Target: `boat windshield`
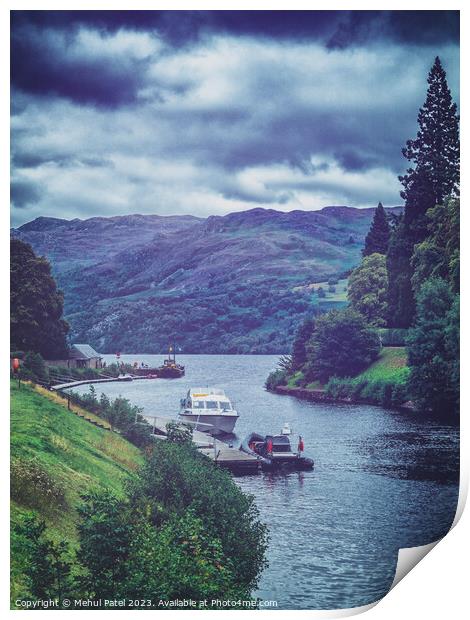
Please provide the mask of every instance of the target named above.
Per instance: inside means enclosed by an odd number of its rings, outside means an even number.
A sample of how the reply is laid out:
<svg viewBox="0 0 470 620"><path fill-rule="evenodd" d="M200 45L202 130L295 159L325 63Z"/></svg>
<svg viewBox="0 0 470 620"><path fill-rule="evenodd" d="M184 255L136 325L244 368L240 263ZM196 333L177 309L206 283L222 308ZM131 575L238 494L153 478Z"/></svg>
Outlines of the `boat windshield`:
<svg viewBox="0 0 470 620"><path fill-rule="evenodd" d="M206 401L206 408L209 409L217 409L218 407L218 402L216 401Z"/></svg>
<svg viewBox="0 0 470 620"><path fill-rule="evenodd" d="M204 401L193 400L193 407L191 408L198 409L203 409L204 407Z"/></svg>
<svg viewBox="0 0 470 620"><path fill-rule="evenodd" d="M220 408L223 410L229 411L232 409L231 404L229 401L221 401L220 404Z"/></svg>

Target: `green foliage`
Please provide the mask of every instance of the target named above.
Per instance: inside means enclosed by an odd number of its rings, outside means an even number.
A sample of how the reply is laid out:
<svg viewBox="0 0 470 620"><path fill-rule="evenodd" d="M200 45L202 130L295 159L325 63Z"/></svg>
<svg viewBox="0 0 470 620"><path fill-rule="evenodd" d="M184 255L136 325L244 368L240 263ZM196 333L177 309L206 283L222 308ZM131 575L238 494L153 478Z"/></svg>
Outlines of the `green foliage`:
<svg viewBox="0 0 470 620"><path fill-rule="evenodd" d="M167 440L174 443L181 445L186 444L191 444L193 435L192 428L188 424L172 422L168 422L166 425L167 436Z"/></svg>
<svg viewBox="0 0 470 620"><path fill-rule="evenodd" d="M39 508L45 511L49 511L53 508L62 508L65 504L65 495L63 487L49 471L36 460L16 457L11 459L10 470L10 491L12 499L25 506L32 508Z"/></svg>
<svg viewBox="0 0 470 620"><path fill-rule="evenodd" d="M386 260L388 279L388 293L387 297L388 313L388 326L395 328L408 328L411 324L413 320L415 309L415 302L411 284L412 270L410 262L413 250L413 245L406 232L403 217L391 234Z"/></svg>
<svg viewBox="0 0 470 620"><path fill-rule="evenodd" d="M24 356L22 365L20 371L21 377L33 380L35 382L47 383L49 380L49 372L47 366L46 366L42 357L39 353L28 351Z"/></svg>
<svg viewBox="0 0 470 620"><path fill-rule="evenodd" d="M50 598L56 598L61 599L70 596L73 586L73 581L71 577L71 569L69 545L65 541L53 542L46 535L46 524L33 513L27 513L13 526L14 547L20 547L23 553L23 568L28 590L34 598L46 600Z"/></svg>
<svg viewBox="0 0 470 620"><path fill-rule="evenodd" d="M265 388L270 391L273 391L277 387L281 385L287 385L288 374L285 370L277 369L275 371L271 372L266 380L265 384Z"/></svg>
<svg viewBox="0 0 470 620"><path fill-rule="evenodd" d="M297 387L302 386L305 382L305 377L303 372L299 371L297 371L289 377L287 385L290 387Z"/></svg>
<svg viewBox="0 0 470 620"><path fill-rule="evenodd" d="M250 590L256 586L262 569L265 565L264 556L267 542L265 526L260 523L258 512L253 497L245 495L233 481L228 473L216 467L192 446L162 441L156 443L152 452L141 471L138 479L130 485L130 500L134 511L149 515L150 522L155 526L160 527L174 517L183 517L187 510L191 509L196 517L203 523L204 531L220 541L222 551L225 557L232 559L234 580L242 588Z"/></svg>
<svg viewBox="0 0 470 620"><path fill-rule="evenodd" d="M29 245L16 239L12 239L10 249L10 307L11 347L39 353L46 359L62 358L67 355L66 336L69 328L67 322L62 319L63 305L63 294L57 290L56 284L51 275L50 263L44 258L37 257Z"/></svg>
<svg viewBox="0 0 470 620"><path fill-rule="evenodd" d="M315 328L315 321L311 318L307 318L300 326L297 331L293 342L291 360L292 358L292 370L295 371L299 370L303 367L307 360L307 355L306 344L310 339Z"/></svg>
<svg viewBox="0 0 470 620"><path fill-rule="evenodd" d="M383 348L378 360L357 376L344 378L332 377L325 386L326 393L333 398L342 399L350 399L356 401L362 401L384 406L399 406L409 400L409 389L408 384L410 371L406 365L407 361L406 353L403 348L393 347L391 348Z"/></svg>
<svg viewBox="0 0 470 620"><path fill-rule="evenodd" d="M390 234L390 228L385 211L381 202L378 203L371 226L365 240L365 246L362 253L364 257L371 255L375 253L382 254L386 254L387 252Z"/></svg>
<svg viewBox="0 0 470 620"><path fill-rule="evenodd" d="M374 253L365 256L361 263L351 274L349 279L348 298L352 307L360 313L367 321L371 326L380 327L386 325L387 311L388 278L387 273L385 256L382 254Z"/></svg>
<svg viewBox="0 0 470 620"><path fill-rule="evenodd" d="M402 154L415 166L409 168L404 176L399 178L404 188L401 194L405 201L405 210L403 219L394 230L387 255L387 267L389 279L389 327L409 327L412 323L415 312L415 299L412 288L413 268L417 269L414 286L416 292L425 278L431 275L433 263L436 257L435 243L421 245L429 235L428 221L426 213L437 204L442 204L445 197L455 195L458 191L460 166L459 153L459 134L457 110L447 84L446 75L437 57L428 77L428 88L426 100L418 115L419 130L415 139L407 142ZM415 244L421 244L414 259L412 259Z"/></svg>
<svg viewBox="0 0 470 620"><path fill-rule="evenodd" d="M416 166L408 170L406 175L400 178L404 188L402 196L407 203L415 198L417 193L424 197L420 187L416 193L415 177L425 170L432 196L431 207L437 204L442 204L444 197L454 194L459 184L460 162L459 121L456 104L452 100L452 96L447 84L446 75L439 58L437 56L428 76L428 89L425 104L419 109L418 120L419 130L415 139L408 140L402 154ZM423 216L426 211L427 206L420 211Z"/></svg>
<svg viewBox="0 0 470 620"><path fill-rule="evenodd" d="M41 504L37 508L45 523L17 509L24 506L24 493L15 493L12 536L14 597L32 598L64 597L151 598L171 600L175 598L210 598L249 599L265 563L266 529L260 522L252 497L244 495L228 474L217 468L189 443L159 442L138 476L130 476L121 459L134 457L133 466L141 462L141 458L132 446L117 435L95 428L26 386L20 390L13 390L12 424L13 438L12 450L15 463L26 454L37 453L43 471L57 473L67 491L67 501L60 512L50 520ZM123 493L120 475L125 473L130 481ZM37 488L47 492L48 485L41 482ZM110 405L105 396L99 400L105 406ZM29 469L21 479L31 478Z"/></svg>
<svg viewBox="0 0 470 620"><path fill-rule="evenodd" d="M409 332L407 347L411 372L410 379L410 388L414 399L419 407L441 413L445 412L451 414L457 413L459 404L459 297L454 297L449 284L440 278L431 278L422 285L418 295L416 324Z"/></svg>
<svg viewBox="0 0 470 620"><path fill-rule="evenodd" d="M88 596L96 598L115 598L119 593L119 588L128 575L128 569L126 562L132 536L132 517L129 513L129 507L125 501L117 498L107 490L92 491L83 496L83 502L78 509L80 520L78 524L80 547L76 557L85 570L81 580L81 585Z"/></svg>
<svg viewBox="0 0 470 620"><path fill-rule="evenodd" d="M408 387L406 381L398 382L390 380L380 380L368 381L360 377L352 378L343 378L331 377L325 387L325 393L335 399L342 400L349 400L357 402L365 402L386 407L398 407L404 404L409 398Z"/></svg>
<svg viewBox="0 0 470 620"><path fill-rule="evenodd" d="M411 262L414 272L412 278L413 290L417 292L426 279L437 277L443 278L450 283L453 292L459 292L460 236L460 224L459 219L460 199L453 198L445 201L444 205L438 205L427 211L426 216L429 235L423 242L415 246Z"/></svg>
<svg viewBox="0 0 470 620"><path fill-rule="evenodd" d="M206 530L203 522L192 509L187 509L180 515L175 515L158 530L145 520L138 523L131 543L128 561L128 577L123 585L122 594L129 598L143 598L157 600L191 599L200 600L250 598L250 590L237 583L234 574L232 561L224 554L220 540L214 537Z"/></svg>
<svg viewBox="0 0 470 620"><path fill-rule="evenodd" d="M142 416L142 408L132 405L129 400L120 396L112 401L103 393L98 401L94 386L90 385L88 393L78 394L74 392L70 392L73 401L79 404L88 410L98 415L109 422L111 429L118 429L124 437L139 447L144 447L150 444L152 440L150 436L151 432L151 427Z"/></svg>
<svg viewBox="0 0 470 620"><path fill-rule="evenodd" d="M332 376L353 376L369 365L377 358L380 352L380 341L376 331L369 327L362 315L352 309L348 308L340 311L332 311L318 318L316 322L316 328L307 346L308 360L305 366L305 376L308 381L317 379L323 382L327 380Z"/></svg>

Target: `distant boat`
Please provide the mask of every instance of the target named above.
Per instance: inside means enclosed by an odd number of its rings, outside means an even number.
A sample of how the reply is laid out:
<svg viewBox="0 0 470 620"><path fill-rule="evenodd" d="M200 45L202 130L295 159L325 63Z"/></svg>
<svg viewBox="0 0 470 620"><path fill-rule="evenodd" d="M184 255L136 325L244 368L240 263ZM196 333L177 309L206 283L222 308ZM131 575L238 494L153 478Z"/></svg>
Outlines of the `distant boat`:
<svg viewBox="0 0 470 620"><path fill-rule="evenodd" d="M164 360L163 365L155 369L155 373L158 378L179 378L185 375L185 367L182 365L176 363L175 345L170 345L169 349L168 358Z"/></svg>
<svg viewBox="0 0 470 620"><path fill-rule="evenodd" d="M232 433L239 416L238 412L234 409L231 402L222 389L197 387L189 389L186 398L182 399L179 419L190 424L194 430L198 430L208 432L212 434L224 433L228 434Z"/></svg>

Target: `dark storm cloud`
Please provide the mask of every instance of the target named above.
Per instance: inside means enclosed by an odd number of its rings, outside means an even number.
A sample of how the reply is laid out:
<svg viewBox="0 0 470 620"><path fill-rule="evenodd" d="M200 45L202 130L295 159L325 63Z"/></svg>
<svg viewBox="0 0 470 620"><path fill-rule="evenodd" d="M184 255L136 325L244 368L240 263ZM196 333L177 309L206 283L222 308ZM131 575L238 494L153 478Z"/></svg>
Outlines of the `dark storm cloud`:
<svg viewBox="0 0 470 620"><path fill-rule="evenodd" d="M31 181L19 180L15 180L11 182L10 191L10 195L12 203L16 208L23 209L28 205L36 202L40 199L42 192L37 184Z"/></svg>
<svg viewBox="0 0 470 620"><path fill-rule="evenodd" d="M391 205L400 203L397 175L406 168L400 148L416 132L416 115L426 93L426 75L436 54L441 55L455 97L458 101L458 14L454 12L406 12L374 12L49 12L14 12L12 42L12 173L16 184L13 217L16 224L42 214L76 217L136 212L211 214L243 209L258 205L311 209L334 203L355 206Z"/></svg>
<svg viewBox="0 0 470 620"><path fill-rule="evenodd" d="M396 41L412 44L458 43L459 33L459 13L455 11L195 11L13 11L12 16L12 82L14 86L32 93L55 94L83 102L114 106L135 102L138 90L143 84L148 58L131 58L123 56L112 62L105 58L70 54L70 47L81 28L96 29L104 35L126 30L158 34L169 46L186 47L213 33L240 36L264 37L276 39L317 41L332 49L366 44L376 41Z"/></svg>
<svg viewBox="0 0 470 620"><path fill-rule="evenodd" d="M115 58L111 58L100 50L87 50L80 40L81 31L57 30L49 28L41 30L37 25L24 25L12 29L12 84L21 90L35 94L64 96L80 103L90 103L113 106L132 103L139 88L143 84L145 73L146 55L134 57L127 54L125 49L116 51ZM106 41L106 37L98 33L96 38Z"/></svg>

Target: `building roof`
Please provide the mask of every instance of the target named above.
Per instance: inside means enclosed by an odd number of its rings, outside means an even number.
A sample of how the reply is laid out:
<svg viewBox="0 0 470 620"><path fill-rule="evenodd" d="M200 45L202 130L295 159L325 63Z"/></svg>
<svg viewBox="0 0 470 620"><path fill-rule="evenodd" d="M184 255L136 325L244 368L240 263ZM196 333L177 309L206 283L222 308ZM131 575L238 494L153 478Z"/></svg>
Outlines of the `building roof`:
<svg viewBox="0 0 470 620"><path fill-rule="evenodd" d="M86 344L73 344L70 356L73 358L88 359L92 359L94 358L101 359L101 355L93 349L90 345Z"/></svg>

